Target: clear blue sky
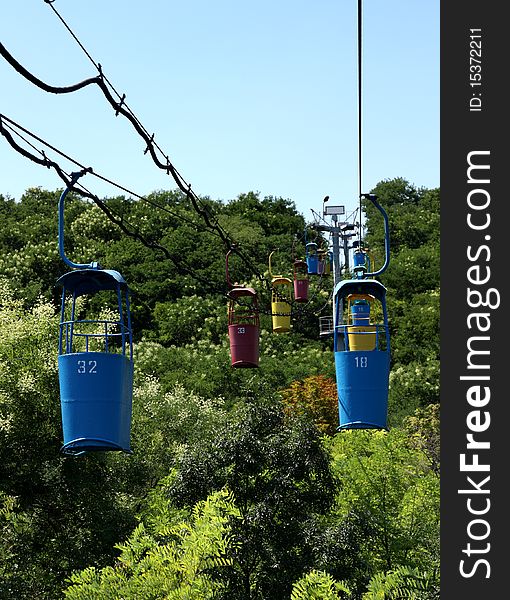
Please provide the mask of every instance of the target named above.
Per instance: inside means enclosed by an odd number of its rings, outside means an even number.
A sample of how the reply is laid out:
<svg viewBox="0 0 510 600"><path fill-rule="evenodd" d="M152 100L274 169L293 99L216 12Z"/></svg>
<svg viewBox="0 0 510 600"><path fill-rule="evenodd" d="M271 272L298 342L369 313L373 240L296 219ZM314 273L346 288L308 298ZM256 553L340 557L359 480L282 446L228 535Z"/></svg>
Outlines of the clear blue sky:
<svg viewBox="0 0 510 600"><path fill-rule="evenodd" d="M248 190L291 199L308 220L312 219L310 208L320 211L325 194L349 211L357 206L358 189L357 42L357 0L260 0L251 3L238 0L137 1L131 0L55 0L54 6L119 93L125 93L128 105L198 195L227 201ZM439 187L439 0L363 0L363 192L383 179L403 177L418 187ZM66 96L49 94L28 83L0 57L0 112L96 172L143 196L155 190L176 188L173 180L153 164L141 140L124 117L116 116L96 85ZM53 85L66 86L96 75L95 68L44 0L2 3L0 39L14 57L36 76ZM54 191L63 185L55 172L36 165L16 153L0 136L0 193L19 199L27 188L37 186ZM118 195L120 191L88 175L83 184L100 197ZM77 169L46 150L67 172Z"/></svg>

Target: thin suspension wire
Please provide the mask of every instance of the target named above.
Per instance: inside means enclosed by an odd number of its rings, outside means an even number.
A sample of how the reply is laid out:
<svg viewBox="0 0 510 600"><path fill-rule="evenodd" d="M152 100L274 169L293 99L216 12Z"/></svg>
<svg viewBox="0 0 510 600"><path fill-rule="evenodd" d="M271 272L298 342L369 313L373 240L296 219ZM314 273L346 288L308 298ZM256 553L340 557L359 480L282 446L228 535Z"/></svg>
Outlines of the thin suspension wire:
<svg viewBox="0 0 510 600"><path fill-rule="evenodd" d="M98 85L108 101L118 114L123 114L132 124L137 132L147 144L145 153L149 152L155 164L173 177L179 188L191 201L196 212L205 220L208 227L215 230L228 247L231 242L229 234L223 230L216 220L214 216L210 214L209 207L203 203L193 191L191 185L186 182L171 163L166 155L165 158L166 162L162 162L157 155L155 150L154 135L150 137L139 121L125 105L122 98L120 103L116 103L110 92L103 75L100 70L99 76L85 80L77 84L65 87L52 86L37 78L18 62L7 50L0 41L0 54L22 75L35 85L45 91L58 94L71 93L92 84Z"/></svg>
<svg viewBox="0 0 510 600"><path fill-rule="evenodd" d="M125 96L120 94L109 80L103 73L101 64L95 61L76 35L69 26L65 20L56 9L53 5L55 0L42 0L49 5L51 9L64 26L98 72L101 78L110 88L120 101L119 106L123 106L147 136L149 136L149 133L133 112L125 102ZM162 150L154 141L153 145L164 155Z"/></svg>
<svg viewBox="0 0 510 600"><path fill-rule="evenodd" d="M155 148L159 148L154 142L154 135L150 136L132 113L123 106L123 97L119 104L115 102L106 84L102 73L98 76L65 88L48 85L34 76L18 63L0 42L0 54L21 74L43 90L53 93L67 93L76 91L90 84L96 84L100 87L108 101L116 109L116 114L123 114L133 125L138 134L145 140L147 147L144 153L149 152L155 164L169 174L171 173L179 188L191 202L196 212L202 217L210 231L215 231L227 248L231 248L236 243L231 236L218 222L216 217L208 205L203 203L191 188L191 184L187 184L169 160L167 155L165 164L156 155ZM256 276L265 286L267 290L271 291L271 283L246 254L237 247L237 253ZM45 161L35 161L46 166L56 166Z"/></svg>
<svg viewBox="0 0 510 600"><path fill-rule="evenodd" d="M358 173L359 179L358 183L359 199L359 214L360 218L359 237L359 247L361 247L361 228L362 206L362 125L362 0L358 0L358 81Z"/></svg>
<svg viewBox="0 0 510 600"><path fill-rule="evenodd" d="M150 135L146 129L125 102L125 94L121 96L106 77L102 70L100 63L96 63L56 9L52 5L54 0L44 0L51 8L98 71L99 76L85 80L77 84L65 87L58 87L47 84L30 73L12 56L0 42L0 53L18 72L45 91L59 94L77 91L91 84L95 84L99 86L108 101L115 110L116 115L121 114L128 118L139 135L143 138L147 145L144 154L149 153L157 166L172 175L179 188L183 191L191 202L195 210L203 219L211 232L215 232L229 249L236 244L229 233L220 224L208 205L203 203L191 188L191 184L187 183L171 162L168 157L154 140L154 134ZM249 257L237 247L237 253L246 265L250 267L258 279L262 281L269 290L271 284ZM118 103L113 99L110 88L119 99ZM165 162L161 161L156 154L157 149L163 157Z"/></svg>
<svg viewBox="0 0 510 600"><path fill-rule="evenodd" d="M66 28L70 34L75 40L86 55L95 67L100 71L100 65L96 64L92 57L90 55L85 48L81 43L77 37L69 27L65 21L58 12L52 5L55 0L44 0L44 2L48 4L52 10Z"/></svg>

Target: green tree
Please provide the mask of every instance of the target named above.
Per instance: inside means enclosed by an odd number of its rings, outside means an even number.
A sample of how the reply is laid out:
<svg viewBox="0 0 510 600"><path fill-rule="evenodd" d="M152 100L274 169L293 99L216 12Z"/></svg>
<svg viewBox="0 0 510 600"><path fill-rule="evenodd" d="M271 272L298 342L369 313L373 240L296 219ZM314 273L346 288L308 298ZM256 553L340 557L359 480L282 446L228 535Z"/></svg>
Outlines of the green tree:
<svg viewBox="0 0 510 600"><path fill-rule="evenodd" d="M156 328L154 336L161 344L181 346L199 339L206 339L217 345L224 337L227 330L227 312L223 300L219 301L217 297L203 298L196 295L181 297L173 302L157 303L154 309L154 317Z"/></svg>
<svg viewBox="0 0 510 600"><path fill-rule="evenodd" d="M390 372L389 383L389 400L388 404L389 420L392 426L399 426L404 418L414 413L415 409L439 402L439 360L429 358L422 362L414 361L405 365L395 365Z"/></svg>
<svg viewBox="0 0 510 600"><path fill-rule="evenodd" d="M369 584L367 593L363 595L363 600L439 600L439 583L436 571L430 572L422 571L401 566L393 570L386 573L379 573L374 576Z"/></svg>
<svg viewBox="0 0 510 600"><path fill-rule="evenodd" d="M216 598L223 587L216 574L231 564L232 560L227 557L227 551L232 542L228 519L237 517L238 512L234 506L232 497L227 491L218 491L203 501L198 502L191 512L190 518L171 525L160 526L157 530L151 533L140 523L126 542L117 547L121 552L116 565L98 570L91 567L71 576L70 586L63 592L67 600L102 600L123 598L127 600L156 600L164 598L170 600L206 600Z"/></svg>
<svg viewBox="0 0 510 600"><path fill-rule="evenodd" d="M346 517L354 512L364 520L367 526L365 542L366 575L373 575L403 566L431 571L438 568L439 554L439 480L428 459L419 447L410 443L405 431L395 428L388 431L353 430L331 438L330 444L333 455L333 469L341 481L336 507L338 518Z"/></svg>
<svg viewBox="0 0 510 600"><path fill-rule="evenodd" d="M181 459L175 479L168 490L169 500L178 506L192 506L197 500L226 485L233 492L240 515L232 526L232 534L238 544L230 555L233 560L232 568L227 571L228 577L226 598L244 599L255 598L283 598L290 594L292 583L297 580L305 568L311 568L317 560L313 549L321 545L320 515L329 509L333 498L335 485L329 469L329 458L323 449L316 429L301 419L290 422L286 419L280 406L272 401L252 401L247 406L235 408L225 426L219 429L212 440L203 440L197 447L190 447Z"/></svg>
<svg viewBox="0 0 510 600"><path fill-rule="evenodd" d="M291 595L291 600L338 600L344 598L349 598L351 595L348 587L342 582L336 582L327 572L312 570L298 581L294 584Z"/></svg>
<svg viewBox="0 0 510 600"><path fill-rule="evenodd" d="M415 447L422 451L427 458L432 470L439 476L440 470L440 406L437 402L436 404L430 404L422 408L417 409L414 414L407 417L403 422L404 429L408 436L411 446Z"/></svg>
<svg viewBox="0 0 510 600"><path fill-rule="evenodd" d="M438 190L428 190L424 188L417 188L401 177L396 179L380 181L371 191L377 196L379 204L388 212L390 224L390 240L392 247L392 252L397 253L403 248L418 248L432 239L439 240L439 195ZM368 235L366 239L370 247L383 249L383 240L384 232L383 221L378 210L374 207L370 201L365 200L363 205L367 220Z"/></svg>

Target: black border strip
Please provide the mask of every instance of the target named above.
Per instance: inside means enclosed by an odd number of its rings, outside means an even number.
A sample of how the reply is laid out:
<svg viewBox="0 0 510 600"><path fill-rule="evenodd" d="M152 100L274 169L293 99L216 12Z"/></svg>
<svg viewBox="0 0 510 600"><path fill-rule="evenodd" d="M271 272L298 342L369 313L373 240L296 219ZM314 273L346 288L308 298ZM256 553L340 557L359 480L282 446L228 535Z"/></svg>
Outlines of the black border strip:
<svg viewBox="0 0 510 600"><path fill-rule="evenodd" d="M510 55L502 2L441 2L441 371L441 597L447 600L503 598L509 595L507 577L508 533L510 518L510 467L510 352L508 348L510 330L507 313L509 238L506 204L510 201L503 188L510 173L510 145L505 138L510 134L510 104L504 91Z"/></svg>

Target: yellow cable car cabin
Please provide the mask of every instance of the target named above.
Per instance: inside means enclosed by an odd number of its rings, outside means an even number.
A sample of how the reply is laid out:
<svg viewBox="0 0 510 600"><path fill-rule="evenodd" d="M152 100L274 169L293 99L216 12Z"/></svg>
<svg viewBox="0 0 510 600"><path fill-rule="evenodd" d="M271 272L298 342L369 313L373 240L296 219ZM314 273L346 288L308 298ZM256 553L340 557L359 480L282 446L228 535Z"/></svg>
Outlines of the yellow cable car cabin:
<svg viewBox="0 0 510 600"><path fill-rule="evenodd" d="M277 276L272 278L272 300L271 304L272 310L272 322L273 332L278 333L282 333L290 331L291 323L291 308L290 301L292 285L292 279L280 276Z"/></svg>
<svg viewBox="0 0 510 600"><path fill-rule="evenodd" d="M272 288L271 302L272 324L273 332L278 333L282 333L290 331L291 325L291 303L293 282L290 278L279 275L273 275L271 263L271 258L275 251L272 251L269 256L269 271L272 278L271 284Z"/></svg>

